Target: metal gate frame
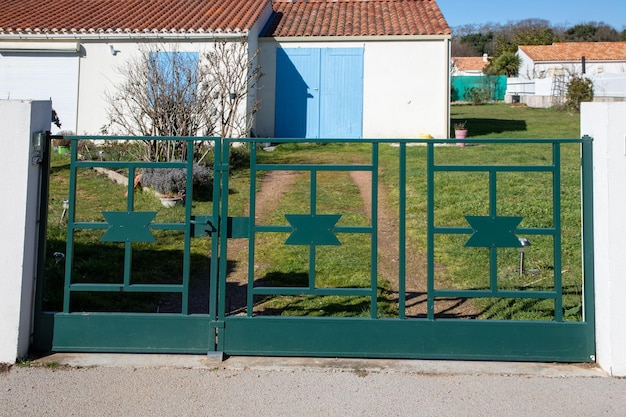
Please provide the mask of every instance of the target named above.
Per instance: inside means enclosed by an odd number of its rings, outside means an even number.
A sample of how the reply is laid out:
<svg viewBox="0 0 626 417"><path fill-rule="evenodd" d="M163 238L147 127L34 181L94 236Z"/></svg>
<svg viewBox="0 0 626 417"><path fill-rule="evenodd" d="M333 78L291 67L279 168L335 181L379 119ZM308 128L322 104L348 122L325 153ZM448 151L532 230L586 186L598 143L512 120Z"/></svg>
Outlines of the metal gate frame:
<svg viewBox="0 0 626 417"><path fill-rule="evenodd" d="M252 145L250 199L254 201L257 171L282 170L333 170L338 171L367 170L372 174L372 226L370 230L349 230L372 234L372 270L376 271L376 224L378 156L378 145L396 143L400 148L400 260L401 271L407 259L404 249L406 209L405 205L407 145L421 143L428 147L428 315L425 319L405 318L402 310L405 304L404 277L400 276L399 301L399 318L391 319L378 317L375 304L376 273L372 273L372 288L352 294L371 296L371 318L268 317L252 315L252 294L347 294L348 289L322 290L311 287L294 289L266 288L255 289L253 272L249 271L247 316L226 316L223 299L217 316L225 318L217 349L232 355L269 355L302 356L505 360L528 361L595 362L593 282L592 141L588 136L581 139L480 139L466 141L477 144L550 144L553 150L553 161L544 165L523 166L517 165L439 165L435 163L435 145L444 144L446 140L332 139L306 140L311 143L366 143L372 146L371 165L271 165L255 164L256 144L267 140L244 140ZM472 234L478 230L471 228L439 228L434 222L434 173L443 171L466 172L488 172L490 177L490 217L496 217L495 179L498 172L549 172L553 178L554 227L543 229L514 229L516 233L554 236L555 242L555 290L539 292L498 291L494 266L498 245L477 245L491 247L491 289L484 291L436 291L434 284L434 236L438 234ZM562 294L560 279L560 146L573 143L581 144L584 279L583 322L565 322L560 310ZM473 297L553 299L555 303L555 321L532 321L437 319L433 315L435 298L450 297ZM254 225L254 212L252 208L247 230L249 239L254 239L255 233L291 231L285 226ZM240 140L225 140L223 160L228 160L229 144ZM220 243L223 252L227 252L228 240L223 237ZM223 172L222 188L228 188L228 175ZM228 216L227 200L222 207L222 219ZM220 286L225 286L225 271L220 272ZM290 143L295 139L272 139L277 143ZM350 227L334 227L333 233L341 233ZM249 262L254 265L254 258L251 252ZM312 184L311 199L316 195Z"/></svg>
<svg viewBox="0 0 626 417"><path fill-rule="evenodd" d="M109 169L123 168L128 170L128 179L134 178L136 168L183 168L192 173L193 161L193 143L198 140L213 141L217 152L222 144L214 138L178 137L151 138L133 137L65 136L71 141L70 182L67 216L68 229L65 262L65 278L63 312L41 312L43 286L40 279L38 284L36 333L42 341L34 344L40 348L48 346L54 351L111 352L150 352L205 353L215 351L216 325L216 301L209 301L209 314L188 314L190 241L192 237L207 237L216 241L217 235L213 226L218 224L218 205L214 206L213 215L192 216L192 202L193 196L192 175L187 175L187 192L185 208L185 221L178 223L152 223L156 212L134 212L134 199L135 191L133 181L129 179L127 187L127 208L125 212L103 212L106 222L79 222L75 220L75 207L78 169L102 167ZM182 284L133 284L130 277L132 242L144 242L150 229L159 230L178 230L184 234L183 268ZM72 282L73 244L74 231L88 229L107 229L101 241L124 242L125 248L123 284L91 284ZM182 298L182 314L70 312L70 302L73 292L165 292L180 293ZM78 140L106 140L135 141L140 140L187 141L187 160L183 162L101 161L83 161L78 158ZM215 300L217 292L217 280L211 280L210 296ZM218 259L218 244L213 244L211 256L214 260ZM218 202L220 198L218 186L213 188L213 198ZM217 262L211 262L211 275L217 276ZM46 156L49 165L49 148Z"/></svg>
<svg viewBox="0 0 626 417"><path fill-rule="evenodd" d="M517 165L442 165L434 163L435 146L447 141L427 139L306 139L310 143L358 143L371 145L371 163L359 165L345 164L331 165L259 164L256 157L257 145L268 139L176 138L163 138L163 140L212 140L215 144L214 202L212 215L192 217L191 196L189 192L185 223L173 224L146 223L147 228L180 230L184 233L187 249L191 236L208 233L212 241L211 258L223 262L211 262L209 314L189 315L185 309L181 314L76 313L69 312L69 301L64 301L64 312L50 313L41 311L41 285L38 279L38 292L36 330L40 340L52 338L52 349L58 351L217 353L247 355L467 359L578 362L595 361L593 282L592 139L535 139L529 140L477 139L466 142L481 144L519 143L552 145L554 160L544 165L521 166ZM367 170L372 176L372 225L364 227L330 225L321 235L309 236L309 243L295 239L295 244L308 244L313 252L316 245L324 244L337 233L365 233L371 235L371 288L316 289L314 276L308 288L254 288L254 269L248 270L247 316L228 316L226 309L226 287L228 239L234 237L250 239L252 249L256 233L277 232L295 233L299 219L287 226L255 225L254 207L258 171L297 170L314 172ZM473 234L476 228L441 228L434 223L434 173L442 171L467 172L487 172L490 178L490 215L495 218L495 179L499 172L549 172L553 177L554 226L547 229L516 229L515 233L549 235L555 238L555 291L532 292L498 291L491 267L492 286L488 291L436 291L434 284L434 237L438 234ZM425 319L404 317L405 296L402 276L399 291L399 316L395 318L379 318L376 307L376 289L377 223L376 219L379 145L394 143L399 145L400 203L399 234L402 243L406 237L406 194L407 146L418 143L428 147L428 315ZM561 299L559 238L560 148L562 144L581 144L583 271L583 321L565 322L558 308ZM519 321L440 319L433 315L435 299L448 296L554 299L556 312L554 321ZM366 295L371 299L370 318L295 317L257 316L252 314L253 295L288 294L336 295ZM250 174L250 217L229 217L228 198L229 174L229 151L235 142L250 144L251 151ZM68 214L68 249L65 294L68 300L73 291L172 291L171 287L135 287L125 279L124 284L112 286L77 284L71 282L71 230L83 228L116 228L115 221L92 223L74 222L74 197L71 193ZM94 136L74 136L72 140L70 191L75 194L76 168L108 167L129 169L129 179L137 167L185 167L191 171L192 153L184 163L108 162L78 160L76 141L82 140L112 139ZM132 204L134 189L129 183L127 216L134 217ZM401 272L406 261L405 245L400 244ZM271 139L275 143L301 142L301 139ZM311 200L313 222L320 221ZM134 239L123 232L121 239L130 244ZM497 245L491 245L492 260L496 258ZM249 264L254 266L254 253L249 250ZM185 296L187 283L176 289ZM313 179L311 196L314 201L316 183ZM114 137L123 140L142 139L134 137ZM188 191L193 188L188 174Z"/></svg>

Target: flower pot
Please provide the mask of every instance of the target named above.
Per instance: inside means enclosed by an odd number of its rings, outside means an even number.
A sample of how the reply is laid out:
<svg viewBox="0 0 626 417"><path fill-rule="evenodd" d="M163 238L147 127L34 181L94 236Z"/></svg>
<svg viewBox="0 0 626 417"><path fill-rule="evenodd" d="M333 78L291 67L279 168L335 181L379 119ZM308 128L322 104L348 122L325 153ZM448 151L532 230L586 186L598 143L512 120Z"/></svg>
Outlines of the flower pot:
<svg viewBox="0 0 626 417"><path fill-rule="evenodd" d="M182 203L182 197L160 197L160 199L161 203L164 207L169 208L176 206L177 204Z"/></svg>
<svg viewBox="0 0 626 417"><path fill-rule="evenodd" d="M465 139L467 136L468 131L465 129L461 130L455 130L455 138L458 139ZM457 142L457 146L463 147L466 145L465 142Z"/></svg>
<svg viewBox="0 0 626 417"><path fill-rule="evenodd" d="M460 139L465 139L467 136L468 131L466 130L455 130L455 138Z"/></svg>

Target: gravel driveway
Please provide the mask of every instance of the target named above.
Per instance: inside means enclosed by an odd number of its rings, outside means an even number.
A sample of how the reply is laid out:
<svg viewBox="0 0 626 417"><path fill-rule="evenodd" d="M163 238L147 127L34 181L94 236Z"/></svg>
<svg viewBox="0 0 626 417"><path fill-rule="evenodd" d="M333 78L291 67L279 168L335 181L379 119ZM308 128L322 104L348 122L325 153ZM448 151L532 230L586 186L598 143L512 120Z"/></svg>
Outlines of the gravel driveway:
<svg viewBox="0 0 626 417"><path fill-rule="evenodd" d="M454 416L571 416L626 415L626 379L610 378L598 369L574 365L513 364L462 362L308 359L232 358L220 364L203 363L198 357L177 357L176 361L165 356L144 355L108 356L92 355L81 361L50 359L51 365L16 367L0 375L0 416ZM181 367L181 360L190 367ZM74 363L70 367L61 363Z"/></svg>

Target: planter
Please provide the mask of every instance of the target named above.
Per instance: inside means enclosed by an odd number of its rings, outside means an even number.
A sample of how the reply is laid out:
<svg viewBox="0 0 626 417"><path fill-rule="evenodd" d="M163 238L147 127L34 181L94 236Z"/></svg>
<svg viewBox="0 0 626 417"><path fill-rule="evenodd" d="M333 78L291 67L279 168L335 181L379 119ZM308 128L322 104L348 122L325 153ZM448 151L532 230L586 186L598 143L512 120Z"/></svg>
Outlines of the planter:
<svg viewBox="0 0 626 417"><path fill-rule="evenodd" d="M455 130L455 138L460 139L465 139L467 136L468 130Z"/></svg>
<svg viewBox="0 0 626 417"><path fill-rule="evenodd" d="M160 197L161 204L166 208L170 208L182 203L182 197Z"/></svg>
<svg viewBox="0 0 626 417"><path fill-rule="evenodd" d="M455 138L458 139L465 139L467 136L468 131L465 129L461 130L455 130ZM463 147L466 145L465 142L457 142L457 146Z"/></svg>

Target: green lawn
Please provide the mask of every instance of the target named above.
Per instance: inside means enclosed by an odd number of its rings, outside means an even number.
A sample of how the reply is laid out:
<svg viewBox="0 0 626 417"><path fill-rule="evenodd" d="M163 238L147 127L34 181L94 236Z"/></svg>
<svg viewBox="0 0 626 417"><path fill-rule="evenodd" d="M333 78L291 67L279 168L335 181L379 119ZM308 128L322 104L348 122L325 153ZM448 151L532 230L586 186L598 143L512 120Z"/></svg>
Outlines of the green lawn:
<svg viewBox="0 0 626 417"><path fill-rule="evenodd" d="M467 121L468 136L472 138L575 138L580 137L580 114L551 109L536 109L523 106L515 106L499 103L474 106L470 105L451 105L451 124L462 121Z"/></svg>

